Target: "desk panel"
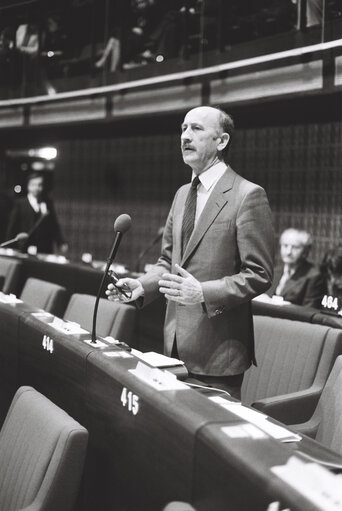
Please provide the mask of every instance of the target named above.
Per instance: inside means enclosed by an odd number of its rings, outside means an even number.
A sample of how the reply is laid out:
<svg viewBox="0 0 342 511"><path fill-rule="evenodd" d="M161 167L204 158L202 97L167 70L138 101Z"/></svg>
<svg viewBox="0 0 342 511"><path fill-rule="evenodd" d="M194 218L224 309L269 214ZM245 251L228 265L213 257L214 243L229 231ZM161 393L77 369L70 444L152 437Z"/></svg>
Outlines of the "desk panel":
<svg viewBox="0 0 342 511"><path fill-rule="evenodd" d="M20 319L28 314L35 309L23 303L11 304L5 304L0 302L0 386L1 390L0 395L0 428L4 420L13 397L18 387L18 346L19 324Z"/></svg>
<svg viewBox="0 0 342 511"><path fill-rule="evenodd" d="M87 423L90 433L89 455L91 472L88 472L86 487L90 493L86 500L89 510L96 508L96 502L101 500L103 509L114 509L118 499L122 509L133 511L141 510L160 511L167 502L173 500L190 500L192 495L192 484L194 445L196 432L205 424L214 421L229 421L229 413L192 389L172 391L158 391L131 374L128 370L136 367L138 361L134 358L114 360L106 358L105 354L93 352L88 358L86 411ZM138 397L139 409L136 416L124 406L121 398L124 387Z"/></svg>
<svg viewBox="0 0 342 511"><path fill-rule="evenodd" d="M57 330L48 323L49 319L41 320L31 315L26 317L20 322L19 331L19 355L18 372L20 385L30 385L50 399L77 420L83 424L85 419L84 412L86 380L86 361L89 354L95 349L82 341L90 338L90 334L74 335L65 334ZM53 352L43 347L44 335L48 349L53 341Z"/></svg>

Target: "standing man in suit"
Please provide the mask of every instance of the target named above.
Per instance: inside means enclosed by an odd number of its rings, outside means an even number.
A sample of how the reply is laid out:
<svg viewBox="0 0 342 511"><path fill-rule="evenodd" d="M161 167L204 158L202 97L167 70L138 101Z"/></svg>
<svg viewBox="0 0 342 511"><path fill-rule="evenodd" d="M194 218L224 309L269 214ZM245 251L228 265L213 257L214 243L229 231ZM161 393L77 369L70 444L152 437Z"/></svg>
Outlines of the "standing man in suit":
<svg viewBox="0 0 342 511"><path fill-rule="evenodd" d="M255 360L251 298L266 291L272 282L273 264L273 243L274 237L270 210L265 191L260 187L239 176L225 161L234 126L230 116L217 108L199 107L188 112L182 125L181 148L184 162L192 168L192 182L181 187L176 194L166 224L162 244L161 255L156 265L146 274L137 280L128 278L122 279L117 285L127 284L132 292L131 300L138 300L148 305L161 292L167 300L167 309L164 330L164 354L176 356L185 362L190 374L206 383L225 389L235 397L239 397L244 372ZM106 293L112 300L128 301L110 284Z"/></svg>
<svg viewBox="0 0 342 511"><path fill-rule="evenodd" d="M283 263L275 267L273 284L267 293L270 296L275 295L283 297L285 301L290 302L294 304L319 308L322 297L324 293L324 285L319 270L307 259L312 245L312 238L310 234L303 230L292 228L285 229L280 237L280 256Z"/></svg>
<svg viewBox="0 0 342 511"><path fill-rule="evenodd" d="M43 253L54 253L54 242L62 252L66 252L68 248L64 241L57 218L52 200L44 194L44 177L38 173L33 173L28 176L27 185L27 197L18 199L14 205L13 209L10 216L7 232L7 239L14 238L19 232L25 232L30 235L23 248L32 245L37 247L37 251Z"/></svg>

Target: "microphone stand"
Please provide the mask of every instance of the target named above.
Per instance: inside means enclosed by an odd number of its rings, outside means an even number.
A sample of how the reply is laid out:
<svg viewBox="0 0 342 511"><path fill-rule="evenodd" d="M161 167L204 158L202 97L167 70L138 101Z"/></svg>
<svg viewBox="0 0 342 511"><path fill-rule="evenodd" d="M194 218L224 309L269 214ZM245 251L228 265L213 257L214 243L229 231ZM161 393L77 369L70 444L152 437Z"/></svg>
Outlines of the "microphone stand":
<svg viewBox="0 0 342 511"><path fill-rule="evenodd" d="M94 307L93 318L92 328L91 343L96 344L97 340L96 327L97 319L97 315L100 297L103 290L106 278L108 274L109 269L114 260L119 247L123 233L119 232L116 232L115 237L109 258L108 258L104 273L102 277L101 283L97 294L95 303Z"/></svg>

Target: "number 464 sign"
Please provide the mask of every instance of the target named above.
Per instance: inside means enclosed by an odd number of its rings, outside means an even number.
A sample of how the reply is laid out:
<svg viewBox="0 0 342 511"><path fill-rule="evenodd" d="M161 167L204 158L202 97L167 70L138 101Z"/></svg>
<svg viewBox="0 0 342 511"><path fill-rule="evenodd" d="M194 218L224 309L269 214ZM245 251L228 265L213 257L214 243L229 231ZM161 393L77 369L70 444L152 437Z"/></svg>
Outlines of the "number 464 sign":
<svg viewBox="0 0 342 511"><path fill-rule="evenodd" d="M338 298L336 296L324 295L321 304L325 310L329 311L333 310L334 312L340 316L342 315L342 309L340 309L340 306Z"/></svg>
<svg viewBox="0 0 342 511"><path fill-rule="evenodd" d="M132 413L133 415L137 415L139 411L139 397L124 387L121 394L121 402L123 407L127 407L128 411Z"/></svg>

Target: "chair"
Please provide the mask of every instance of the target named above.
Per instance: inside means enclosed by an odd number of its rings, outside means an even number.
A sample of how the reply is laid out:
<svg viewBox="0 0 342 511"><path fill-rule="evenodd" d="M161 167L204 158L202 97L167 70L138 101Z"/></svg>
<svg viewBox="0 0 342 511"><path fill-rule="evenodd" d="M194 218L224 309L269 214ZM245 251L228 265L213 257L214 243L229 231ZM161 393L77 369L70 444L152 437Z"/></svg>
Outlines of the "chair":
<svg viewBox="0 0 342 511"><path fill-rule="evenodd" d="M16 294L18 291L18 287L19 283L21 266L22 266L20 262L16 260L4 257L0 257L0 290L7 294L12 293Z"/></svg>
<svg viewBox="0 0 342 511"><path fill-rule="evenodd" d="M293 424L307 421L312 415L334 362L338 355L342 354L342 331L324 326L284 319L256 316L254 320L257 367L253 366L246 371L242 387L242 402L256 408L286 424Z"/></svg>
<svg viewBox="0 0 342 511"><path fill-rule="evenodd" d="M61 317L65 311L68 299L68 296L66 288L53 283L33 278L28 278L21 293L20 298L29 305L42 309L55 315Z"/></svg>
<svg viewBox="0 0 342 511"><path fill-rule="evenodd" d="M111 336L119 340L130 344L133 336L136 316L136 310L133 306L109 301L109 300L102 298L99 303L97 323L97 332L101 337ZM92 331L92 320L95 301L95 297L87 294L73 294L64 315L64 319L76 322L83 328L89 331Z"/></svg>
<svg viewBox="0 0 342 511"><path fill-rule="evenodd" d="M291 304L292 305L278 305L270 303L260 302L256 300L252 300L252 309L253 315L259 315L271 317L276 317L286 319L307 322L312 323L314 317L318 310L314 308Z"/></svg>
<svg viewBox="0 0 342 511"><path fill-rule="evenodd" d="M312 321L315 324L321 324L336 328L342 329L342 316L336 315L332 315L327 313L321 312L315 312L317 313L313 316Z"/></svg>
<svg viewBox="0 0 342 511"><path fill-rule="evenodd" d="M333 368L325 386L313 415L310 420L304 423L290 426L300 433L313 437L314 439L335 452L342 455L342 356L339 356L336 360Z"/></svg>
<svg viewBox="0 0 342 511"><path fill-rule="evenodd" d="M89 432L68 415L41 394L30 387L21 387L15 395L0 434L0 511L72 511L82 474Z"/></svg>

